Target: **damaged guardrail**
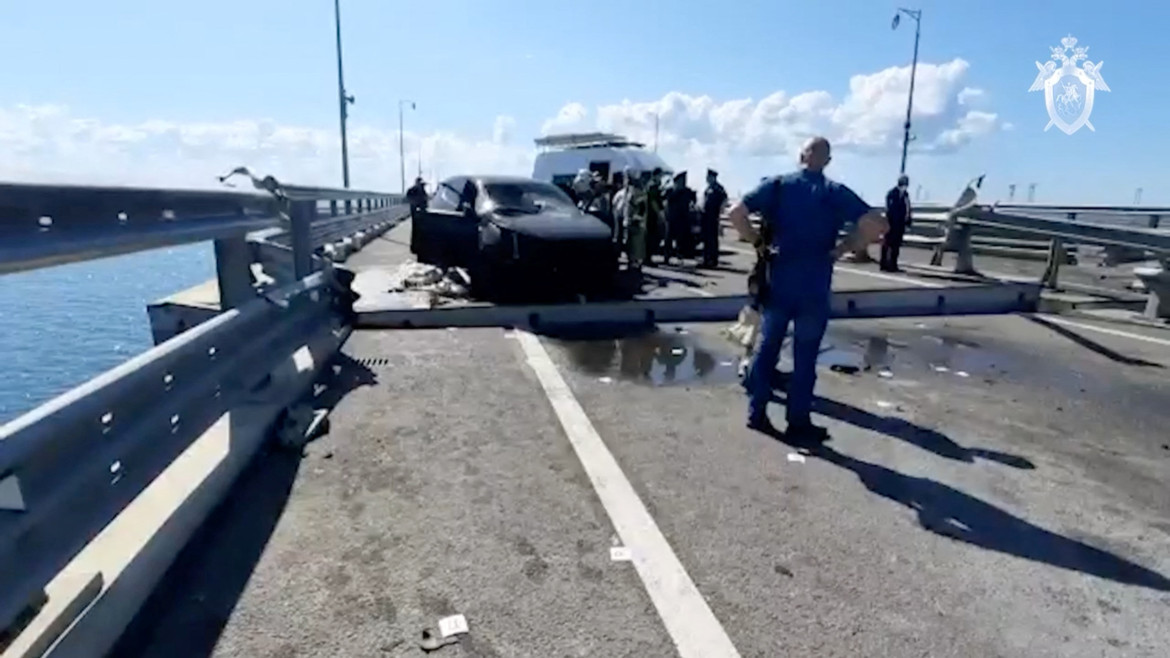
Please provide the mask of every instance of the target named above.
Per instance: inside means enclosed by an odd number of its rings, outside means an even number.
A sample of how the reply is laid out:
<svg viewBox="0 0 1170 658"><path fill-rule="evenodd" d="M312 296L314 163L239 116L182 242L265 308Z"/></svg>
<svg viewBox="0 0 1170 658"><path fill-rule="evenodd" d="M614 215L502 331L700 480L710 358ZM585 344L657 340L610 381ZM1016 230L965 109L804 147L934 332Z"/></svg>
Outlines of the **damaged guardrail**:
<svg viewBox="0 0 1170 658"><path fill-rule="evenodd" d="M352 319L352 275L320 256L327 241L353 238L345 232L387 228L399 213L400 195L282 185L270 177L253 183L262 193L43 185L0 185L0 274L208 240L214 241L222 313L0 427L0 655L51 655L60 646L71 646L60 655L100 655L117 637L182 546L274 427L290 425L294 435L307 416L294 410L320 370L347 337ZM291 267L258 280L253 265L275 269L267 237L288 236L283 249Z"/></svg>
<svg viewBox="0 0 1170 658"><path fill-rule="evenodd" d="M1131 250L1143 254L1150 254L1163 263L1161 267L1136 268L1134 273L1141 280L1149 294L1145 314L1152 318L1170 318L1170 232L1148 229L1132 228L1008 213L997 207L971 204L953 211L945 240L936 247L930 264L941 267L944 252L954 251L957 255L954 271L959 274L978 275L974 262L973 232L977 229L985 227L1010 229L1024 233L1044 236L1050 240L1049 256L1040 283L1049 288L1057 288L1060 269L1067 259L1067 242Z"/></svg>

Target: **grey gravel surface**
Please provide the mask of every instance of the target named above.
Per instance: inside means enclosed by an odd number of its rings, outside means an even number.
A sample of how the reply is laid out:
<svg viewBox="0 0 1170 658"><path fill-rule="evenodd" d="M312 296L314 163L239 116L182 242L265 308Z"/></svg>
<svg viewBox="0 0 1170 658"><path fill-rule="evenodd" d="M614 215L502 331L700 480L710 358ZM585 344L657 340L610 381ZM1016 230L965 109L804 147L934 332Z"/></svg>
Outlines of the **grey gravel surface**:
<svg viewBox="0 0 1170 658"><path fill-rule="evenodd" d="M743 427L745 400L735 376L736 350L719 335L720 325L663 326L656 334L576 341L541 338L560 372L740 653L750 656L1164 656L1170 629L1170 345L1017 317L838 322L830 326L818 387L818 419L832 431L828 449L806 453ZM472 632L435 656L669 656L676 651L632 566L609 558L614 529L518 345L500 330L358 332L350 340L324 398L337 398L329 434L310 445L303 457L274 452L259 459L186 553L113 655L173 657L414 656L422 630L446 614L466 614ZM726 271L695 273L685 268L655 268L651 273L674 279L648 295L741 292L746 258L730 252ZM378 269L403 256L401 227L350 260L358 270ZM840 289L899 287L898 281L841 272ZM850 359L868 368L851 375L831 371L831 364ZM1164 342L1166 331L1141 334Z"/></svg>

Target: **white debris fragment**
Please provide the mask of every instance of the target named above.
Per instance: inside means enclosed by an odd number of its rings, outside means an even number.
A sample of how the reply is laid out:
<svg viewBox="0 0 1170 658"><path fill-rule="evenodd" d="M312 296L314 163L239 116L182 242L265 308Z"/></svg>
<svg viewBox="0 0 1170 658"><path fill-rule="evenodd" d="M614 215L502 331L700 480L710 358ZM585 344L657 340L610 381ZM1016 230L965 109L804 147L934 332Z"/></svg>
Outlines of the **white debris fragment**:
<svg viewBox="0 0 1170 658"><path fill-rule="evenodd" d="M436 266L410 261L402 264L389 275L390 280L389 293L419 292L429 294L432 307L444 302L437 298L465 298L469 296L470 278L466 271L461 268L444 269Z"/></svg>
<svg viewBox="0 0 1170 658"><path fill-rule="evenodd" d="M955 374L960 377L964 378L969 377L969 373L965 371L956 371Z"/></svg>
<svg viewBox="0 0 1170 658"><path fill-rule="evenodd" d="M610 548L610 553L611 561L618 562L632 561L632 554L629 547L621 546L614 546Z"/></svg>
<svg viewBox="0 0 1170 658"><path fill-rule="evenodd" d="M943 373L950 371L948 367L944 365L935 365L931 367L936 371L936 372Z"/></svg>
<svg viewBox="0 0 1170 658"><path fill-rule="evenodd" d="M799 453L793 452L789 452L786 459L790 462L799 463L805 463L806 461L805 456Z"/></svg>
<svg viewBox="0 0 1170 658"><path fill-rule="evenodd" d="M599 378L600 383L609 384L613 382L613 378L606 376L604 376Z"/></svg>
<svg viewBox="0 0 1170 658"><path fill-rule="evenodd" d="M876 403L877 406L882 409L889 409L895 407L894 403L888 401L882 400L877 400Z"/></svg>
<svg viewBox="0 0 1170 658"><path fill-rule="evenodd" d="M887 378L885 379L893 378L893 372L888 369L883 369L878 372L878 376L882 378Z"/></svg>
<svg viewBox="0 0 1170 658"><path fill-rule="evenodd" d="M685 350L682 348L676 347L671 350L672 355L680 355L684 354Z"/></svg>
<svg viewBox="0 0 1170 658"><path fill-rule="evenodd" d="M464 615L459 614L444 618L439 621L439 629L442 637L446 638L455 635L469 633L469 628L468 623Z"/></svg>

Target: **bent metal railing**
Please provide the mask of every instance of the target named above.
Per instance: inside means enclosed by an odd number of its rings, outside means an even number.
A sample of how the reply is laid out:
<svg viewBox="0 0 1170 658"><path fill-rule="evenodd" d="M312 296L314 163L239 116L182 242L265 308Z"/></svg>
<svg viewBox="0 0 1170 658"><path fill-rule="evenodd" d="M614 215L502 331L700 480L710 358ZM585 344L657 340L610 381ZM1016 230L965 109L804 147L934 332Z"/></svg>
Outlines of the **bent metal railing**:
<svg viewBox="0 0 1170 658"><path fill-rule="evenodd" d="M233 424L232 451L251 452L305 392L319 368L348 336L352 309L351 274L335 267L324 252L327 245L384 231L407 214L400 196L357 191L277 185L256 193L0 184L0 274L195 242L214 241L222 312L0 427L0 654L46 645L45 630L30 641L22 631L38 624L38 614L54 606L46 597L58 575L182 453L204 437L228 414L247 410L252 430L244 432ZM269 276L266 284L258 281L252 267L257 261ZM65 626L59 621L46 625L59 635ZM98 587L87 595L102 596Z"/></svg>

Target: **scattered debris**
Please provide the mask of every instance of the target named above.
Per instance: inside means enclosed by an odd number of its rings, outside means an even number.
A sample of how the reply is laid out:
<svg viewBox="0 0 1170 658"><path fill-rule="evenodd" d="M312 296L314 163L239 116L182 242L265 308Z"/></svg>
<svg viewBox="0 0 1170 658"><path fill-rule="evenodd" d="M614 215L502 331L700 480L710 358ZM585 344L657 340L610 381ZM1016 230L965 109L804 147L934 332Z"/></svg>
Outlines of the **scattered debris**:
<svg viewBox="0 0 1170 658"><path fill-rule="evenodd" d="M860 371L860 367L856 365L852 364L835 363L830 366L830 370L838 373L851 375L856 374Z"/></svg>
<svg viewBox="0 0 1170 658"><path fill-rule="evenodd" d="M604 376L599 378L600 383L609 384L613 382L612 378L608 376Z"/></svg>
<svg viewBox="0 0 1170 658"><path fill-rule="evenodd" d="M955 374L960 377L965 378L969 377L970 376L968 372L964 371L956 371Z"/></svg>
<svg viewBox="0 0 1170 658"><path fill-rule="evenodd" d="M879 377L887 379L893 378L893 372L888 369L884 368L878 372Z"/></svg>
<svg viewBox="0 0 1170 658"><path fill-rule="evenodd" d="M886 409L894 408L894 404L890 402L882 400L877 400L876 404L879 408Z"/></svg>
<svg viewBox="0 0 1170 658"><path fill-rule="evenodd" d="M441 304L448 299L459 299L469 297L470 277L464 268L454 267L446 269L413 261L409 261L399 266L391 275L391 284L387 292L393 293L420 292L429 295L432 307Z"/></svg>
<svg viewBox="0 0 1170 658"><path fill-rule="evenodd" d="M629 547L621 546L612 546L610 549L610 553L611 561L618 562L632 561L632 554Z"/></svg>
<svg viewBox="0 0 1170 658"><path fill-rule="evenodd" d="M789 462L800 463L805 463L806 461L805 456L799 453L793 452L787 454L787 459Z"/></svg>
<svg viewBox="0 0 1170 658"><path fill-rule="evenodd" d="M674 355L681 355L685 353L685 349L680 347L676 347L671 349L671 353Z"/></svg>
<svg viewBox="0 0 1170 658"><path fill-rule="evenodd" d="M949 367L942 365L932 365L932 368L935 372L944 373L949 371Z"/></svg>
<svg viewBox="0 0 1170 658"><path fill-rule="evenodd" d="M332 451L328 451L323 454L323 458L327 460L333 458L334 454Z"/></svg>
<svg viewBox="0 0 1170 658"><path fill-rule="evenodd" d="M774 571L775 573L789 577L794 577L794 573L788 568L777 563L774 567Z"/></svg>
<svg viewBox="0 0 1170 658"><path fill-rule="evenodd" d="M394 651L406 641L402 639L397 639L390 643L384 644L379 647L379 650L383 652L390 652Z"/></svg>
<svg viewBox="0 0 1170 658"><path fill-rule="evenodd" d="M429 653L458 642L458 637L453 637L439 638L434 636L430 629L424 629L422 632L422 639L420 643L420 648L425 652Z"/></svg>
<svg viewBox="0 0 1170 658"><path fill-rule="evenodd" d="M443 618L439 622L439 626L440 632L444 638L459 634L464 634L469 632L469 628L468 623L464 615L459 614Z"/></svg>

